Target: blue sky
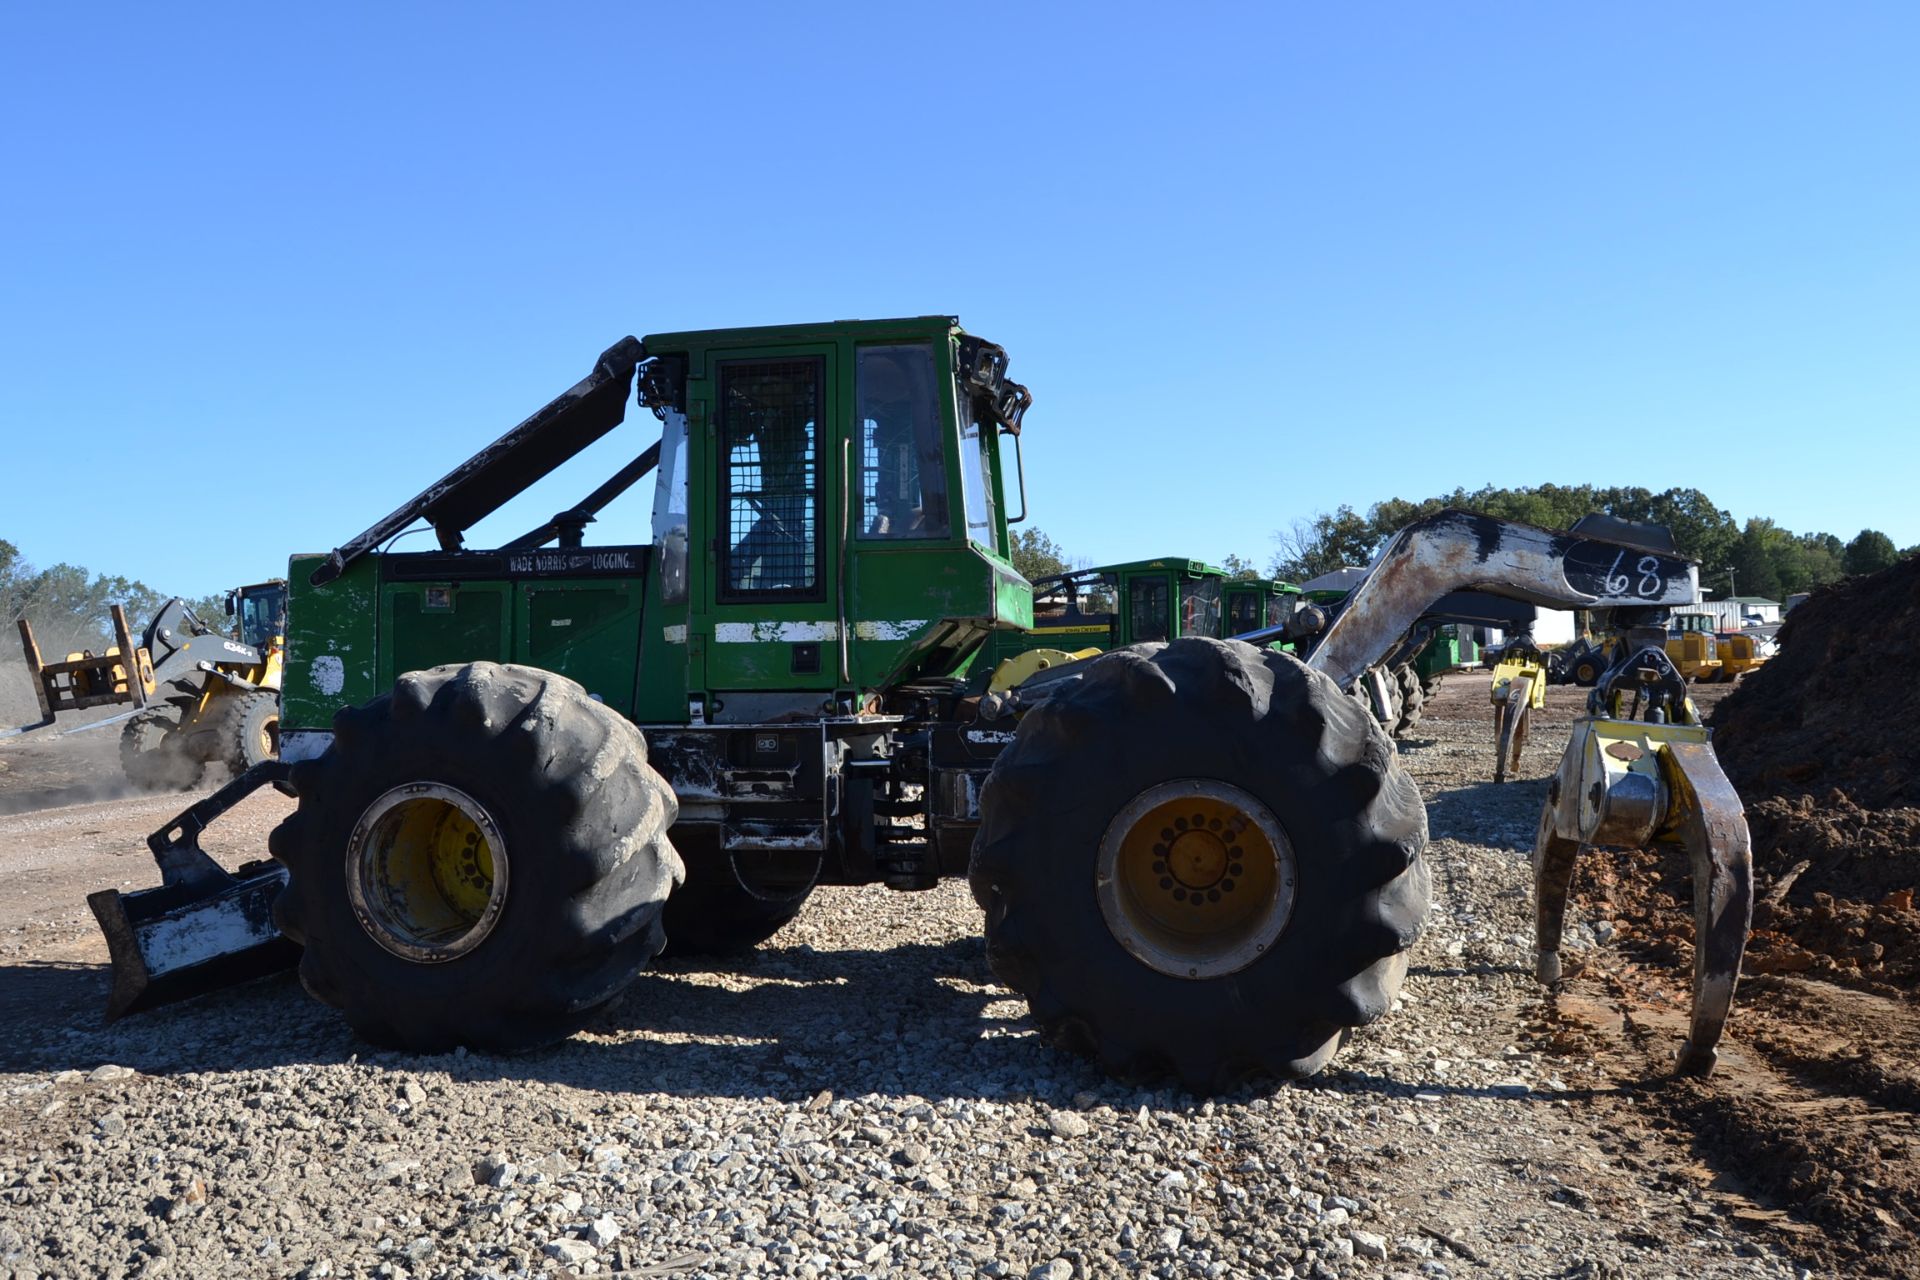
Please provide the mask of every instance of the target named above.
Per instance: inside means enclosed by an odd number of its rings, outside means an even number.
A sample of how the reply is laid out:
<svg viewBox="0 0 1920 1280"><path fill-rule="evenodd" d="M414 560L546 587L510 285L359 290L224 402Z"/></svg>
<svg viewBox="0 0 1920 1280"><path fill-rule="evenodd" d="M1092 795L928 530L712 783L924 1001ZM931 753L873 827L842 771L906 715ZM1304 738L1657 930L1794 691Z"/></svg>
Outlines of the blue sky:
<svg viewBox="0 0 1920 1280"><path fill-rule="evenodd" d="M65 559L193 595L279 572L287 553L341 542L578 378L619 335L705 326L948 312L1007 348L1036 399L1024 440L1034 521L1079 557L1271 555L1273 531L1315 511L1492 482L1698 486L1734 513L1850 537L1865 525L1920 544L1920 124L1913 72L1920 8L1745 5L1044 6L103 6L10 6L0 18L0 534L39 564ZM505 536L552 512L640 446L629 433L492 529Z"/></svg>

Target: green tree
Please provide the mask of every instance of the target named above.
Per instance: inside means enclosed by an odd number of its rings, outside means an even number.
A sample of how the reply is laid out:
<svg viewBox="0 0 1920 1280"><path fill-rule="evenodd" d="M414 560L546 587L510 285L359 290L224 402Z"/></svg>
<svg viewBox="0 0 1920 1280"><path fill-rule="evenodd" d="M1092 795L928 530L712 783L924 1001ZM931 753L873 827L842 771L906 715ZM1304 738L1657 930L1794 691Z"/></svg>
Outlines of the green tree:
<svg viewBox="0 0 1920 1280"><path fill-rule="evenodd" d="M93 574L83 567L63 563L39 570L22 560L15 545L0 539L0 627L9 633L22 617L31 623L44 655L60 655L80 649L102 650L112 639L110 606L120 604L136 637L170 597L140 582L117 575ZM223 633L228 629L221 595L188 601L205 624Z"/></svg>
<svg viewBox="0 0 1920 1280"><path fill-rule="evenodd" d="M1728 561L1734 571L1736 591L1743 596L1782 599L1785 593L1779 568L1789 558L1788 547L1797 548L1798 544L1788 532L1780 528L1770 519L1755 517L1748 520Z"/></svg>
<svg viewBox="0 0 1920 1280"><path fill-rule="evenodd" d="M1714 570L1724 568L1741 531L1728 512L1715 506L1706 494L1696 489L1673 488L1660 493L1638 487L1597 488L1587 485L1545 485L1512 489L1489 486L1473 491L1462 489L1416 502L1395 498L1376 504L1368 514L1376 539L1382 539L1414 520L1451 507L1554 529L1567 528L1584 515L1599 513L1657 523L1671 529L1680 552Z"/></svg>
<svg viewBox="0 0 1920 1280"><path fill-rule="evenodd" d="M1799 590L1808 590L1837 581L1847 575L1844 566L1844 546L1836 536L1825 533L1800 534L1808 580Z"/></svg>
<svg viewBox="0 0 1920 1280"><path fill-rule="evenodd" d="M1844 548L1844 570L1849 574L1871 573L1889 567L1898 561L1899 556L1891 539L1881 531L1864 529Z"/></svg>
<svg viewBox="0 0 1920 1280"><path fill-rule="evenodd" d="M1231 579L1238 580L1250 580L1259 578L1259 571L1253 562L1230 553L1222 561L1221 567L1225 569Z"/></svg>
<svg viewBox="0 0 1920 1280"><path fill-rule="evenodd" d="M1037 527L1029 527L1013 534L1010 540L1011 560L1017 571L1030 581L1067 572L1071 566L1065 551Z"/></svg>
<svg viewBox="0 0 1920 1280"><path fill-rule="evenodd" d="M1350 506L1342 505L1333 513L1321 513L1309 519L1296 520L1290 529L1277 532L1274 536L1280 547L1272 562L1269 576L1291 582L1304 582L1339 568L1369 563L1380 538L1369 518L1360 516Z"/></svg>

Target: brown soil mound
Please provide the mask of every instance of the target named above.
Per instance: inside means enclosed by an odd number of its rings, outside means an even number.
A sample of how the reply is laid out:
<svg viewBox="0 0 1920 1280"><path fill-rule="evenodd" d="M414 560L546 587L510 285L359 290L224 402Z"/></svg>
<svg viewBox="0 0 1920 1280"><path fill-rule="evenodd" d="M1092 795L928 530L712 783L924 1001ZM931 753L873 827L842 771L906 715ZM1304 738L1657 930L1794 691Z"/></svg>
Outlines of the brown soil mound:
<svg viewBox="0 0 1920 1280"><path fill-rule="evenodd" d="M1723 701L1712 716L1717 752L1736 788L1751 805L1769 797L1844 791L1855 805L1871 810L1920 806L1920 608L1920 559L1917 555L1886 570L1822 590L1793 611L1779 632L1780 652Z"/></svg>
<svg viewBox="0 0 1920 1280"><path fill-rule="evenodd" d="M1910 557L1894 567L1823 590L1797 608L1780 631L1781 652L1720 703L1712 718L1717 754L1747 805L1760 899L1747 966L1749 973L1809 971L1832 977L1920 990L1920 913L1913 910L1913 890L1920 881L1920 678L1920 557Z"/></svg>

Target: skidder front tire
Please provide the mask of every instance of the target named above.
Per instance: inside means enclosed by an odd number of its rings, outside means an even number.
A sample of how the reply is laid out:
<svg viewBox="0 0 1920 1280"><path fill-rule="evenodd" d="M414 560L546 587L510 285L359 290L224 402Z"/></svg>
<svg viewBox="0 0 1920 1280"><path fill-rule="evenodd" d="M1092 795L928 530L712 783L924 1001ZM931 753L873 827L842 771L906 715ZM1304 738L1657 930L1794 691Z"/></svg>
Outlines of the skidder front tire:
<svg viewBox="0 0 1920 1280"><path fill-rule="evenodd" d="M273 912L280 929L303 947L301 980L368 1040L421 1053L460 1046L511 1054L572 1035L661 949L661 905L684 872L666 833L678 810L672 792L646 761L644 738L634 726L563 677L528 667L475 663L406 674L390 693L336 715L333 746L292 773L300 807L271 834L270 850L291 872Z"/></svg>
<svg viewBox="0 0 1920 1280"><path fill-rule="evenodd" d="M1429 898L1425 809L1385 733L1358 702L1294 658L1237 642L1186 639L1113 651L1079 681L1027 715L985 786L969 884L984 910L989 961L1000 980L1025 996L1045 1037L1091 1057L1110 1073L1136 1079L1169 1071L1195 1092L1223 1090L1252 1075L1309 1075L1328 1062L1347 1031L1383 1015L1397 992Z"/></svg>

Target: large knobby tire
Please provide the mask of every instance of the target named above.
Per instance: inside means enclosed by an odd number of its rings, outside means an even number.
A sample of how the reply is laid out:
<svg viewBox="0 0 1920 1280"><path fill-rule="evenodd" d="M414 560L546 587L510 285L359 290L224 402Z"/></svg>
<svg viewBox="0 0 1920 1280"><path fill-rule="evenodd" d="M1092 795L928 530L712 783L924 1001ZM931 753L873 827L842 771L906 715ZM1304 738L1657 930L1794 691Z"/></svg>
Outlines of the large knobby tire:
<svg viewBox="0 0 1920 1280"><path fill-rule="evenodd" d="M1387 701L1384 712L1376 703L1371 691L1371 684L1374 672L1380 668L1370 668L1357 678L1348 690L1348 696L1391 735L1397 735L1403 712L1405 692L1394 673L1385 670L1383 680Z"/></svg>
<svg viewBox="0 0 1920 1280"><path fill-rule="evenodd" d="M1185 639L1115 651L1094 664L1079 682L1028 714L986 784L969 882L985 913L989 962L1000 980L1025 996L1045 1037L1128 1079L1170 1072L1196 1092L1223 1090L1252 1075L1311 1075L1333 1055L1347 1031L1385 1014L1397 991L1430 897L1424 805L1374 718L1326 677L1290 657L1237 642ZM1207 845L1203 808L1154 832L1168 810L1152 807L1169 794L1227 794L1232 809L1278 826L1275 886L1291 871L1291 909L1272 911L1283 894L1255 895L1258 927L1154 949L1153 938L1179 938L1130 928L1142 910L1168 910L1151 898L1155 881L1132 899L1113 885L1137 884L1133 865L1109 861L1109 850L1135 858L1143 814L1148 841L1174 834ZM1229 891L1255 883L1254 856L1236 846L1227 852L1242 883L1216 882Z"/></svg>
<svg viewBox="0 0 1920 1280"><path fill-rule="evenodd" d="M1397 669L1394 674L1398 681L1401 694L1400 716L1394 730L1394 736L1401 736L1411 731L1419 722L1422 717L1426 693L1420 678L1410 664Z"/></svg>
<svg viewBox="0 0 1920 1280"><path fill-rule="evenodd" d="M189 789L198 784L204 772L204 762L186 750L180 732L181 712L163 700L145 706L126 722L119 741L119 753L125 775L139 789L153 791L175 791Z"/></svg>
<svg viewBox="0 0 1920 1280"><path fill-rule="evenodd" d="M465 1046L495 1052L523 1052L568 1036L622 990L662 946L661 907L684 871L666 833L678 811L672 791L649 765L641 732L568 679L535 668L476 663L409 673L387 694L336 715L332 747L292 772L300 807L271 834L270 850L291 872L273 912L282 932L305 947L299 972L309 992L342 1011L357 1033L376 1043L427 1053Z"/></svg>
<svg viewBox="0 0 1920 1280"><path fill-rule="evenodd" d="M811 893L820 863L762 854L730 854L720 847L715 827L705 826L677 828L670 835L686 866L686 879L667 902L663 917L666 936L665 955L673 958L737 955L755 948L797 917Z"/></svg>
<svg viewBox="0 0 1920 1280"><path fill-rule="evenodd" d="M275 692L262 691L245 693L225 699L221 720L221 757L236 775L255 765L278 757L279 723L279 698Z"/></svg>

